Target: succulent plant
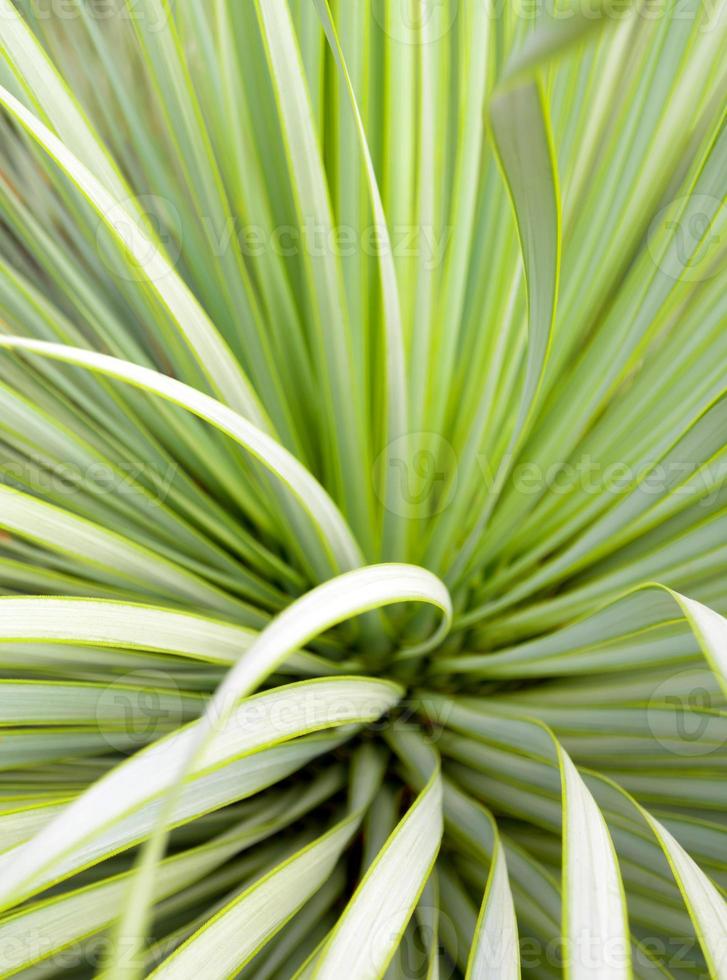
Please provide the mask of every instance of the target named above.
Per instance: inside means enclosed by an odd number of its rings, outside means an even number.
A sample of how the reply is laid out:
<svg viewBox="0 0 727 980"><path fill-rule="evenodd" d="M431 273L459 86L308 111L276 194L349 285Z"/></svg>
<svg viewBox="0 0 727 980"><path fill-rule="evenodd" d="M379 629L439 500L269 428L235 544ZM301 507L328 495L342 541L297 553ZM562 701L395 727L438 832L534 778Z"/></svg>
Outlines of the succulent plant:
<svg viewBox="0 0 727 980"><path fill-rule="evenodd" d="M723 0L538 5L448 0L0 0L2 168L0 202L0 977L428 979L727 977L727 331Z"/></svg>

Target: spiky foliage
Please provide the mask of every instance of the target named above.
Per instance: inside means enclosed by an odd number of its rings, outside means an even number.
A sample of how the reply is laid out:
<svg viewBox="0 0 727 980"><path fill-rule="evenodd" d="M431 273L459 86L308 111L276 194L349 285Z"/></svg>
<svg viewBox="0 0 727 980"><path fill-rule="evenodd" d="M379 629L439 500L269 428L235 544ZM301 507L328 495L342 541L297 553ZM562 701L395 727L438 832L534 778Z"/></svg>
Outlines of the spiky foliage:
<svg viewBox="0 0 727 980"><path fill-rule="evenodd" d="M551 10L459 0L134 0L0 0L3 159L0 376L0 974L33 977L415 977L530 978L727 977L726 709L727 405L723 104L725 3L674 0Z"/></svg>

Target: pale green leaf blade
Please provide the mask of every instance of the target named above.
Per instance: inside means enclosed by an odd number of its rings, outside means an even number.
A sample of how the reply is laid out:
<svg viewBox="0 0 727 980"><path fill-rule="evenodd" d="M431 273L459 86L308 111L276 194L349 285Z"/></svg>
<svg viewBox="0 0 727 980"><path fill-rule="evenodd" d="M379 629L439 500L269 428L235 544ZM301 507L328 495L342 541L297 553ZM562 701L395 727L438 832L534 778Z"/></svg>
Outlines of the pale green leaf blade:
<svg viewBox="0 0 727 980"><path fill-rule="evenodd" d="M331 439L328 461L334 481L356 533L367 540L371 539L372 522L369 439L363 424L365 403L360 368L354 361L348 311L340 262L333 250L327 248L305 252L305 270L311 306L312 343L319 359L319 385ZM326 232L334 227L328 186L315 130L310 98L288 5L271 0L255 0L255 7L264 43L280 118L298 219L301 226L311 214Z"/></svg>
<svg viewBox="0 0 727 980"><path fill-rule="evenodd" d="M700 868L662 824L644 810L643 815L650 825L668 860L695 927L712 975L720 980L727 976L727 902Z"/></svg>
<svg viewBox="0 0 727 980"><path fill-rule="evenodd" d="M401 306L388 224L362 117L341 46L330 12L328 0L315 0L315 4L350 101L365 167L375 226L382 238L382 247L376 251L381 281L385 335L384 365L386 380L385 396L386 400L385 416L386 420L381 442L385 447L408 435L408 386L405 364ZM395 492L391 486L391 477L387 467L383 477L385 483L381 492L385 503L383 556L385 560L400 560L402 543L401 538L405 532L401 521L396 520L397 508L390 498Z"/></svg>
<svg viewBox="0 0 727 980"><path fill-rule="evenodd" d="M507 183L517 221L528 293L528 345L524 383L514 441L519 439L534 408L550 346L557 299L561 241L558 179L548 113L541 88L533 82L495 92L489 106L490 122L501 167Z"/></svg>
<svg viewBox="0 0 727 980"><path fill-rule="evenodd" d="M439 849L443 829L442 816L442 787L440 774L437 769L425 788L390 837L363 879L321 953L312 975L323 980L337 978L344 974L358 980L378 977L383 974L394 953L428 878Z"/></svg>
<svg viewBox="0 0 727 980"><path fill-rule="evenodd" d="M520 980L520 960L517 923L508 876L506 857L502 846L497 839L477 925L474 942L471 948L465 980Z"/></svg>
<svg viewBox="0 0 727 980"><path fill-rule="evenodd" d="M564 922L566 975L578 980L606 976L628 980L632 975L630 955L630 937L625 895L615 851L604 817L568 755L558 745L558 752L562 781L563 809L563 866Z"/></svg>
<svg viewBox="0 0 727 980"><path fill-rule="evenodd" d="M149 832L159 820L159 801L175 783L176 776L193 747L200 722L194 722L127 759L94 784L26 845L0 858L3 871L0 887L0 904L7 908L61 874L65 875L89 862L89 856L99 859ZM256 754L301 735L330 727L338 727L377 718L400 698L401 689L389 682L372 682L337 678L277 688L272 691L241 702L196 759L192 775L197 778L214 769L224 776L221 768L238 759L249 760L254 785ZM177 801L182 812L189 808L205 807L201 782L190 798ZM237 780L242 794L246 793L238 772ZM271 717L278 722L271 726ZM212 795L208 786L207 799Z"/></svg>
<svg viewBox="0 0 727 980"><path fill-rule="evenodd" d="M211 700L182 754L177 768L172 772L170 789L164 800L161 818L142 852L137 873L127 900L117 936L116 949L109 968L111 976L137 976L138 968L123 965L119 948L122 937L125 944L131 937L137 944L141 943L155 868L162 854L167 832L166 825L176 804L184 779L201 757L214 734L229 721L239 700L257 688L286 658L323 631L354 616L398 602L422 602L437 607L443 615L440 625L424 648L437 643L449 630L452 612L451 600L447 589L435 575L421 568L393 563L362 568L339 576L310 591L293 603L270 623L247 652L229 673Z"/></svg>

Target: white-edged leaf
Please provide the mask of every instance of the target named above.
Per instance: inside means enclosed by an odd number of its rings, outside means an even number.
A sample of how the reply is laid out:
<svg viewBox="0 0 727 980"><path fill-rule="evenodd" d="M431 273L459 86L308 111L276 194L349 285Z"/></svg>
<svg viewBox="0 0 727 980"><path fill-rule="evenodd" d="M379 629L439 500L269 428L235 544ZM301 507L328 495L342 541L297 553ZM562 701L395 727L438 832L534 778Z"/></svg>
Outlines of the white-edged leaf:
<svg viewBox="0 0 727 980"><path fill-rule="evenodd" d="M466 980L520 980L520 961L517 923L508 876L506 857L502 846L496 836L494 852L467 967Z"/></svg>
<svg viewBox="0 0 727 980"><path fill-rule="evenodd" d="M513 443L518 440L531 415L544 370L551 339L557 298L561 248L560 207L557 170L548 113L541 88L533 82L496 92L489 104L490 122L499 159L510 193L519 233L528 294L528 344L524 385Z"/></svg>
<svg viewBox="0 0 727 980"><path fill-rule="evenodd" d="M555 318L560 268L561 238L558 174L547 106L539 82L529 81L496 90L489 103L489 119L500 166L508 188L517 224L527 288L528 306L528 337L522 388L508 455L512 458L527 432L536 407L550 347ZM484 530L495 502L495 494L490 494L490 501L457 557L451 574L456 577L465 569L480 545Z"/></svg>
<svg viewBox="0 0 727 980"><path fill-rule="evenodd" d="M359 537L371 536L372 522L369 437L364 425L365 407L362 366L356 363L351 337L350 320L341 264L333 248L303 250L303 267L310 309L311 342L318 362L319 393L331 439L327 463L353 528ZM277 108L297 219L301 227L312 216L326 232L335 228L326 175L315 129L310 96L300 51L288 5L274 0L253 0L262 37Z"/></svg>
<svg viewBox="0 0 727 980"><path fill-rule="evenodd" d="M108 576L119 578L131 590L136 586L140 591L158 591L171 597L202 605L228 614L244 607L222 591L188 570L111 530L46 501L4 485L0 485L0 528L28 539L51 550L76 558Z"/></svg>
<svg viewBox="0 0 727 980"><path fill-rule="evenodd" d="M0 646L22 644L28 650L33 643L70 647L92 647L155 652L225 666L233 665L250 646L258 634L254 629L191 613L143 604L106 600L68 597L2 596L0 600ZM286 660L286 668L314 676L318 674L343 672L345 668L303 651L299 651Z"/></svg>
<svg viewBox="0 0 727 980"><path fill-rule="evenodd" d="M0 857L0 904L6 908L52 881L144 837L158 822L164 792L175 785L176 776L194 744L200 722L194 722L126 760L97 781L27 844ZM224 803L230 799L230 788L224 787L224 769L236 760L248 760L254 788L258 761L265 765L264 750L316 730L375 720L398 701L402 689L386 681L335 678L284 686L242 701L206 745L192 770L190 783L171 814L174 819L187 819L215 805L213 790L199 781L206 773L212 776L211 782L219 781ZM232 800L237 787L240 798L249 792L242 779L245 764L235 772ZM302 760L306 757L307 747L301 742Z"/></svg>
<svg viewBox="0 0 727 980"><path fill-rule="evenodd" d="M365 875L319 956L312 974L318 980L338 980L342 975L357 980L376 980L383 975L399 943L427 881L439 850L443 828L441 775L437 769L408 812L398 825Z"/></svg>
<svg viewBox="0 0 727 980"><path fill-rule="evenodd" d="M720 980L727 978L727 902L695 862L662 824L642 808L643 816L649 824L662 848L682 894L712 976Z"/></svg>
<svg viewBox="0 0 727 980"><path fill-rule="evenodd" d="M250 960L258 950L321 887L332 872L342 852L350 841L358 826L358 818L353 814L328 833L272 871L214 917L155 970L149 975L155 978L204 976L216 980L228 977Z"/></svg>
<svg viewBox="0 0 727 980"><path fill-rule="evenodd" d="M568 755L558 744L557 750L561 769L563 808L563 907L566 976L579 980L587 978L631 978L631 945L625 894L615 851L604 817Z"/></svg>
<svg viewBox="0 0 727 980"><path fill-rule="evenodd" d="M549 727L525 715L511 718L498 714L496 698L490 711L488 699L468 702L426 694L420 700L429 716L457 732L456 738L445 733L440 736L440 750L466 762L476 771L480 757L492 769L487 772L496 791L500 788L508 800L510 778L516 780L513 800L518 800L518 789L529 791L522 798L531 808L522 818L535 817L563 836L562 861L563 897L563 935L571 976L576 980L593 976L631 977L630 940L626 902L619 864L605 819L579 772ZM467 812L464 802L454 796L452 802ZM560 806L553 796L560 790Z"/></svg>
<svg viewBox="0 0 727 980"><path fill-rule="evenodd" d="M707 660L714 673L723 692L727 695L727 619L702 603L684 596L672 590L665 590L673 597L680 607L696 636Z"/></svg>
<svg viewBox="0 0 727 980"><path fill-rule="evenodd" d="M297 459L275 440L239 414L213 398L177 380L143 367L102 354L43 342L0 336L0 348L28 351L112 377L159 396L193 413L226 434L249 452L277 477L304 510L322 542L334 555L339 567L345 569L355 567L361 563L360 551L339 510L319 483ZM318 555L319 567L325 568L325 559Z"/></svg>
<svg viewBox="0 0 727 980"><path fill-rule="evenodd" d="M0 600L0 643L25 642L29 643L72 644L153 651L225 665L232 665L251 644L257 634L252 629L177 610L126 602L68 597L2 596Z"/></svg>
<svg viewBox="0 0 727 980"><path fill-rule="evenodd" d="M104 878L99 881L26 906L0 922L0 950L6 950L5 959L0 958L0 970L17 970L28 965L34 960L47 960L64 947L104 929L113 921L133 871L125 871ZM301 817L341 788L343 772L334 768L323 773L294 798L290 791L274 792L263 806L211 841L168 858L160 866L154 889L155 903L179 893L229 861L236 855L269 838ZM251 873L258 866L265 868L265 848L253 851L248 857ZM21 941L30 934L37 937L38 943L28 944Z"/></svg>
<svg viewBox="0 0 727 980"><path fill-rule="evenodd" d="M253 958L258 951L322 886L332 873L341 855L360 825L362 817L380 785L383 768L370 754L370 747L363 746L354 758L351 794L351 812L328 832L284 861L223 907L152 973L153 977L192 977L202 973L211 980L221 980L234 974Z"/></svg>
<svg viewBox="0 0 727 980"><path fill-rule="evenodd" d="M384 365L386 376L386 424L381 441L385 446L408 434L408 388L405 364L400 300L391 240L383 203L364 125L341 45L330 12L327 0L314 0L333 55L343 80L354 118L364 164L375 225L381 235L382 247L376 251L381 281L385 335ZM404 531L402 522L396 520L397 507L389 500L394 491L388 469L384 476L386 483L382 493L386 502L384 512L384 557L388 560L400 559L401 537Z"/></svg>
<svg viewBox="0 0 727 980"><path fill-rule="evenodd" d="M164 730L201 713L206 700L200 695L154 686L154 679L150 678L147 686L134 686L111 680L106 683L0 679L0 731L4 726L19 725L24 727L47 725L90 725L101 730L121 729L130 732L149 724L152 716ZM162 685L164 678L156 678Z"/></svg>

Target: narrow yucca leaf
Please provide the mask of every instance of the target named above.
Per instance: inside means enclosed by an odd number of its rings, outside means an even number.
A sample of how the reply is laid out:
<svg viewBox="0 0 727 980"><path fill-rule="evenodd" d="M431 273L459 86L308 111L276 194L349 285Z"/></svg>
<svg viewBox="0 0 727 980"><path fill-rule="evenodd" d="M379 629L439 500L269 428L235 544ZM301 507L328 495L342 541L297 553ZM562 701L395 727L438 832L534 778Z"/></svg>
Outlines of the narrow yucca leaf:
<svg viewBox="0 0 727 980"><path fill-rule="evenodd" d="M568 638L558 634L487 657L477 655L458 658L457 669L478 671L479 666L483 668L483 676L508 676L527 675L530 662L540 674L561 673L550 657L550 652L568 656L571 671L578 667L574 656L581 643L584 654L583 663L578 672L589 669L589 648L597 648L605 642L628 633L622 618L624 609L636 614L636 623L645 630L660 623L667 625L672 618L675 604L691 630L701 654L707 661L719 685L725 690L725 660L727 619L720 614L698 602L663 586L647 584L629 592L621 593L615 601L590 614L563 630ZM572 648L568 648L571 637L576 640ZM503 674L499 675L500 665L506 665ZM679 652L675 660L684 655Z"/></svg>
<svg viewBox="0 0 727 980"><path fill-rule="evenodd" d="M318 778L301 797L294 801L288 796L272 796L266 806L208 843L166 859L160 866L158 879L155 883L155 900L160 901L181 892L222 866L243 849L250 848L281 831L340 788L342 772L332 770ZM128 879L133 872L127 871L81 889L67 892L51 900L27 905L22 911L5 920L1 934L7 943L20 939L30 931L36 929L43 935L42 959L47 959L69 942L99 932L113 922L128 885ZM19 954L14 957L11 965L15 970L27 965Z"/></svg>
<svg viewBox="0 0 727 980"><path fill-rule="evenodd" d="M653 818L646 816L666 854L691 916L697 928L697 933L712 975L722 977L727 969L727 956L724 939L727 929L727 910L724 899L672 835Z"/></svg>
<svg viewBox="0 0 727 980"><path fill-rule="evenodd" d="M316 741L295 743L291 753L269 752L276 745L331 726L331 705L349 705L338 712L334 727L375 719L398 701L401 690L387 683L347 687L345 679L313 681L307 699L303 690L283 688L277 693L258 695L268 701L244 702L196 761L189 787L176 802L172 816L175 823L192 818L210 809L247 796L279 778L276 772L316 754ZM28 844L0 856L4 870L0 901L7 906L16 902L19 894L27 896L93 862L143 839L159 820L160 802L166 789L175 786L175 776L193 745L199 721L173 734L126 761L93 786L43 831L44 847L41 853ZM273 733L267 719L268 708L284 716L286 700L293 710ZM243 764L235 766L237 785L229 785L222 767L239 761ZM337 685L332 688L316 687L317 683ZM260 759L255 756L262 750L266 750Z"/></svg>
<svg viewBox="0 0 727 980"><path fill-rule="evenodd" d="M96 566L100 578L104 569L109 576L117 579L121 587L133 588L133 583L144 583L147 589L156 589L168 598L176 597L183 601L200 603L221 612L234 610L237 603L196 576L118 534L32 496L3 486L0 490L3 510L0 524L6 531L34 540L52 550L75 557L82 562Z"/></svg>
<svg viewBox="0 0 727 980"><path fill-rule="evenodd" d="M232 666L254 641L257 634L252 628L166 608L108 600L89 600L80 598L16 597L4 596L0 601L0 650L22 643L37 643L47 649L47 662L62 661L71 644L78 648L113 648L126 651L149 651L226 667ZM286 661L286 668L296 673L312 676L346 672L346 666L307 652L297 652ZM108 657L110 663L126 663L128 659ZM90 662L91 650L86 649L81 659ZM151 662L157 665L164 662L151 657ZM254 624L261 627L266 620L262 619Z"/></svg>
<svg viewBox="0 0 727 980"><path fill-rule="evenodd" d="M615 851L604 819L572 762L562 748L558 747L564 803L563 831L564 865L563 873L565 954L565 970L567 975L578 976L598 975L606 971L615 978L632 976L625 895Z"/></svg>
<svg viewBox="0 0 727 980"><path fill-rule="evenodd" d="M426 695L423 702L434 718L447 718L447 724L460 731L473 730L478 738L491 739L498 730L527 731L529 744L557 771L562 803L563 841L563 935L566 943L565 964L573 976L586 976L592 971L608 970L615 976L630 976L630 953L625 898L618 863L604 818L576 768L557 740L544 726L539 734L532 722L498 722L497 718L467 716L466 711ZM496 876L499 844L496 833L490 835L488 858L491 863L490 875ZM502 963L507 964L508 947L506 943L495 951L483 946L480 956L483 967L492 953L504 956ZM501 883L497 915L506 917L508 896ZM469 815L480 822L483 818L475 812ZM556 787L550 778L546 785ZM490 961L493 969L500 963Z"/></svg>
<svg viewBox="0 0 727 980"><path fill-rule="evenodd" d="M527 431L546 366L557 302L561 247L560 208L557 168L550 130L549 113L537 81L527 76L541 67L540 59L534 58L526 62L521 74L526 78L513 83L508 75L491 97L486 109L500 166L509 190L518 229L528 296L528 333L526 366L518 413L510 434L510 455L514 454ZM450 575L454 581L465 570L480 539L496 499L494 495L458 556ZM446 528L450 536L453 517Z"/></svg>
<svg viewBox="0 0 727 980"><path fill-rule="evenodd" d="M339 40L331 16L327 0L314 0L351 103L365 168L374 220L383 238L383 247L379 256L379 270L381 279L385 338L383 361L385 377L385 389L383 394L385 423L382 433L382 446L408 439L408 397L400 303L390 235L374 167L366 136L364 125ZM405 525L393 519L392 495L394 491L387 471L384 475L384 487L380 492L385 502L382 553L384 560L398 560L401 556L401 538L407 534Z"/></svg>
<svg viewBox="0 0 727 980"><path fill-rule="evenodd" d="M338 486L356 533L364 540L370 539L372 532L370 495L371 487L367 471L370 464L370 446L364 430L362 385L355 370L342 272L336 258L326 250L323 254L306 255L306 275L308 279L308 293L326 417L333 428L327 450L328 464L333 481ZM268 0L254 0L258 15L281 117L293 191L300 222L310 211L325 229L332 229L334 223L299 53L287 5ZM335 445L339 455L332 453Z"/></svg>
<svg viewBox="0 0 727 980"><path fill-rule="evenodd" d="M520 961L517 940L517 928L509 882L505 855L501 844L496 838L492 860L467 969L467 978L473 980L501 977L505 980L515 980L520 977Z"/></svg>
<svg viewBox="0 0 727 980"><path fill-rule="evenodd" d="M530 82L496 93L489 105L490 120L502 168L509 186L519 230L528 292L529 319L527 364L519 418L516 422L514 440L516 444L534 408L548 353L557 297L561 241L559 196L554 152L545 102L537 84Z"/></svg>
<svg viewBox="0 0 727 980"><path fill-rule="evenodd" d="M311 976L338 977L342 970L350 971L351 976L364 978L382 975L393 955L406 925L423 890L439 849L442 834L441 783L440 773L436 770L406 815L386 842L364 877L345 911L311 967Z"/></svg>
<svg viewBox="0 0 727 980"><path fill-rule="evenodd" d="M519 230L528 292L529 315L527 364L519 411L512 434L512 451L516 450L533 412L546 363L557 296L560 255L560 209L554 153L548 128L547 111L538 87L534 81L494 95L489 108L491 124L502 168L508 182ZM468 539L463 550L457 557L452 576L461 574L481 538L487 516L487 511Z"/></svg>

